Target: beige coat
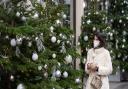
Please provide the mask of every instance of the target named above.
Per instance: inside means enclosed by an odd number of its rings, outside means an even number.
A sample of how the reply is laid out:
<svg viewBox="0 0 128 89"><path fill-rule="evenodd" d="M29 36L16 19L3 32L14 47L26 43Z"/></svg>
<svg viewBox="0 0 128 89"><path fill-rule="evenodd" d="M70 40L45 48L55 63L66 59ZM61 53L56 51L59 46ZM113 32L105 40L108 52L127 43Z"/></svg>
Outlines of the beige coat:
<svg viewBox="0 0 128 89"><path fill-rule="evenodd" d="M110 55L109 51L102 47L103 48L95 49L95 52L93 48L88 51L87 57L87 61L85 67L86 74L87 72L89 75L86 86L86 89L93 89L90 85L90 83L92 79L93 76L96 75L102 75L102 80L103 84L101 88L102 89L109 89L109 84L108 75L111 74L112 70L112 64ZM92 62L97 64L99 68L98 71L99 72L91 72L91 71L87 69L87 65L88 63L92 63Z"/></svg>

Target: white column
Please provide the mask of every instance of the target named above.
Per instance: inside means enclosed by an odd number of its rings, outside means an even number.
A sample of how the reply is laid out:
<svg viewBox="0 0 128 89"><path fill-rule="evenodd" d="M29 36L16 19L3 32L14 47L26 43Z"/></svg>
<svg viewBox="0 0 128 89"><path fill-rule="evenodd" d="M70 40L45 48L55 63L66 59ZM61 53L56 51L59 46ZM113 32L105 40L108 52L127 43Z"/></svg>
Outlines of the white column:
<svg viewBox="0 0 128 89"><path fill-rule="evenodd" d="M85 0L76 0L76 28L75 26L76 30L75 28L76 32L75 34L76 36L76 44L77 46L78 42L81 32L81 23L82 19L81 19L83 15L84 11L83 5L84 1ZM80 59L77 58L76 61L76 69L79 69L80 65L79 66L80 62ZM81 55L81 49L79 49L81 48L77 49L77 50Z"/></svg>

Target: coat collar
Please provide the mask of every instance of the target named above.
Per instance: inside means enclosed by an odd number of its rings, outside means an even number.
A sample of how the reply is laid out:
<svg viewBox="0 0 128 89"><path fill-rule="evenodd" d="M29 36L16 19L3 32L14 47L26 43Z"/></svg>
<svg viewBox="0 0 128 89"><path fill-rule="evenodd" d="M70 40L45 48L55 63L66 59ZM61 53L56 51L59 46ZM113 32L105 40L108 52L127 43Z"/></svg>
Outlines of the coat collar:
<svg viewBox="0 0 128 89"><path fill-rule="evenodd" d="M102 53L104 48L105 47L100 47L102 48L93 49L94 53L97 54Z"/></svg>

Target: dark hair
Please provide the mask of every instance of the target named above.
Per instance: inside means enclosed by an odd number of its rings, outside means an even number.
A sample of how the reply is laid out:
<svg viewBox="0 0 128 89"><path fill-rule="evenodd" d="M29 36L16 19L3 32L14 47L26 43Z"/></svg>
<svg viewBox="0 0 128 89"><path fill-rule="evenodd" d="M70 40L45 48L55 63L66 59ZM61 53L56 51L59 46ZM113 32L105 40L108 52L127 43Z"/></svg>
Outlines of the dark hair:
<svg viewBox="0 0 128 89"><path fill-rule="evenodd" d="M106 39L105 41L106 37L105 34L100 32L94 32L94 38L96 36L100 42L99 48L100 47L106 47Z"/></svg>

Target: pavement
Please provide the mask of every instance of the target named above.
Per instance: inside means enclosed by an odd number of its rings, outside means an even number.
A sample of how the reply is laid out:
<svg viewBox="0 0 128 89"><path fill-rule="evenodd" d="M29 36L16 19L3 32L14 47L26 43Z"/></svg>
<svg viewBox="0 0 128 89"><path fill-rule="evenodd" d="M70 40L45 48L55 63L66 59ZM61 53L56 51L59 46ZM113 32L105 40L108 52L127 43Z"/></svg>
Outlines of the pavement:
<svg viewBox="0 0 128 89"><path fill-rule="evenodd" d="M110 82L110 89L128 89L128 82Z"/></svg>

